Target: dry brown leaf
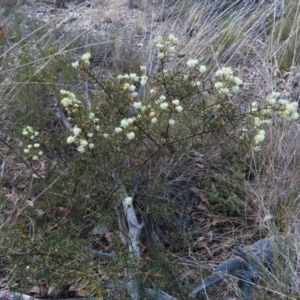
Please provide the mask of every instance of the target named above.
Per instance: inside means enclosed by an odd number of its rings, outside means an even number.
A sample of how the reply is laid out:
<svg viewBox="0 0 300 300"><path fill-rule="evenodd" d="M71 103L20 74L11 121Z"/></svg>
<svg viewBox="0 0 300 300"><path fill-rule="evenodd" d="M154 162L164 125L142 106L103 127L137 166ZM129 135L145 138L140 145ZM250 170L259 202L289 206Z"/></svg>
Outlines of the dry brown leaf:
<svg viewBox="0 0 300 300"><path fill-rule="evenodd" d="M190 270L183 272L179 277L180 280L183 280L189 276L194 272L193 270Z"/></svg>
<svg viewBox="0 0 300 300"><path fill-rule="evenodd" d="M209 231L207 234L207 239L208 237L209 242L212 242L214 234L213 235L213 231Z"/></svg>
<svg viewBox="0 0 300 300"><path fill-rule="evenodd" d="M16 203L19 201L20 197L20 196L21 195L17 194L16 189L17 188L13 187L11 193L8 193L6 196L11 202L15 204Z"/></svg>
<svg viewBox="0 0 300 300"><path fill-rule="evenodd" d="M206 238L202 236L200 237L196 240L196 243L199 243L205 239Z"/></svg>
<svg viewBox="0 0 300 300"><path fill-rule="evenodd" d="M207 245L208 244L206 244L201 245L205 248L208 253L208 254L213 261L214 257L213 253L212 253Z"/></svg>
<svg viewBox="0 0 300 300"><path fill-rule="evenodd" d="M267 222L268 221L273 219L273 216L269 215L266 215L263 219L263 223Z"/></svg>
<svg viewBox="0 0 300 300"><path fill-rule="evenodd" d="M88 298L90 295L88 292L82 289L80 289L76 291L75 296L76 297Z"/></svg>
<svg viewBox="0 0 300 300"><path fill-rule="evenodd" d="M83 282L79 280L73 283L69 286L69 292L72 292L72 297L88 297L90 296L87 291L84 290L87 284L88 283Z"/></svg>
<svg viewBox="0 0 300 300"><path fill-rule="evenodd" d="M8 216L11 216L15 213L16 209L12 209L10 210L3 210L3 213Z"/></svg>
<svg viewBox="0 0 300 300"><path fill-rule="evenodd" d="M107 241L111 246L112 243L112 233L111 232L107 230L105 233L105 237Z"/></svg>
<svg viewBox="0 0 300 300"><path fill-rule="evenodd" d="M48 284L46 279L40 279L39 281L40 293L40 297L45 297L48 293Z"/></svg>
<svg viewBox="0 0 300 300"><path fill-rule="evenodd" d="M45 214L45 212L43 210L39 209L35 209L36 212L38 216L41 216Z"/></svg>
<svg viewBox="0 0 300 300"><path fill-rule="evenodd" d="M197 208L202 211L207 211L207 206L204 205L204 204L201 204L197 205Z"/></svg>
<svg viewBox="0 0 300 300"><path fill-rule="evenodd" d="M48 289L48 291L47 295L50 297L56 294L59 294L62 290L57 288L55 285L54 286L50 286Z"/></svg>
<svg viewBox="0 0 300 300"><path fill-rule="evenodd" d="M201 201L209 207L210 207L209 199L201 192L200 191L199 195L201 199Z"/></svg>
<svg viewBox="0 0 300 300"><path fill-rule="evenodd" d="M212 191L216 191L216 188L214 183L211 184L211 189Z"/></svg>
<svg viewBox="0 0 300 300"><path fill-rule="evenodd" d="M195 166L201 169L204 169L206 167L202 164L198 163L196 164L195 165Z"/></svg>
<svg viewBox="0 0 300 300"><path fill-rule="evenodd" d="M4 276L6 277L0 278L0 288L2 289L6 287L7 285L8 280L9 276Z"/></svg>
<svg viewBox="0 0 300 300"><path fill-rule="evenodd" d="M226 239L226 240L224 244L222 244L222 248L224 249L226 248L230 248L234 246L235 244L235 240L233 238L230 238Z"/></svg>
<svg viewBox="0 0 300 300"><path fill-rule="evenodd" d="M16 207L10 210L4 210L2 211L4 215L8 216L7 220L5 221L8 223L10 223L18 217L22 211L20 207L16 206Z"/></svg>
<svg viewBox="0 0 300 300"><path fill-rule="evenodd" d="M79 282L75 282L70 285L69 290L70 291L75 291L79 289L83 288L83 285L81 281L77 281Z"/></svg>
<svg viewBox="0 0 300 300"><path fill-rule="evenodd" d="M69 214L71 210L71 209L67 207L60 206L58 207L53 207L52 210L59 213L63 213L65 216L69 215Z"/></svg>
<svg viewBox="0 0 300 300"><path fill-rule="evenodd" d="M93 229L91 234L93 235L97 235L104 236L102 235L106 234L107 230L107 227L97 227Z"/></svg>
<svg viewBox="0 0 300 300"><path fill-rule="evenodd" d="M286 236L290 236L292 232L292 227L289 223L287 226L286 232Z"/></svg>
<svg viewBox="0 0 300 300"><path fill-rule="evenodd" d="M164 236L160 236L160 241L162 241L165 246L167 246L171 245L171 241L169 237Z"/></svg>
<svg viewBox="0 0 300 300"><path fill-rule="evenodd" d="M26 202L30 207L34 207L34 202L31 200L26 200Z"/></svg>
<svg viewBox="0 0 300 300"><path fill-rule="evenodd" d="M33 287L26 292L26 294L27 294L35 298L35 297L39 297L40 295L40 291L41 293L40 287L36 286Z"/></svg>

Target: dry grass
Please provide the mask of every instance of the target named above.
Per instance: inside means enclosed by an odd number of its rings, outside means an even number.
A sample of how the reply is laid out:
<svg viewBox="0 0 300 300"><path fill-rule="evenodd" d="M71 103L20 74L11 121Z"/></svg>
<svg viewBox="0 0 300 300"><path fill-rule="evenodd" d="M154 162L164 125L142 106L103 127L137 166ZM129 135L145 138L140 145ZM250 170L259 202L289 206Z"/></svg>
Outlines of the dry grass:
<svg viewBox="0 0 300 300"><path fill-rule="evenodd" d="M55 15L47 14L42 25L38 24L29 34L19 29L25 24L11 21L11 15L0 20L5 37L1 50L1 101L4 107L16 107L2 113L1 123L5 129L1 135L3 163L8 162L1 174L4 193L19 191L21 211L29 208L28 196L36 197L52 186L58 173L62 176L67 170L73 153L59 141L64 140L63 125L59 125L51 113L52 106L58 102L58 90L71 83L62 75L49 79L50 84L41 88L40 74L62 57L69 61L76 59L86 50L91 51L97 59L96 70L105 78L109 78L115 73L138 72L140 65L149 65L153 58L153 39L159 35L175 34L179 39L177 59L167 66L182 71L187 71L186 62L189 58L196 58L208 67L207 77L223 65L231 65L244 82L244 88L233 101L244 105L255 100L263 103L270 91L279 91L287 99L295 101L299 96L299 53L300 4L296 0L282 1L262 1L258 5L245 2L235 6L219 7L210 1L151 1L141 0L139 9L129 10L126 1L98 1L91 8L77 7L71 12L60 12ZM149 230L142 239L144 250L145 265L154 270L147 281L155 287L161 283L159 271L149 257L154 257L164 249L165 261L161 269L169 270L164 288L169 292L175 289L177 298L188 299L188 294L217 263L229 255L236 244L247 245L263 237L278 234L290 236L292 241L288 248L278 249L278 261L272 273L265 271L262 280L256 285L256 299L299 299L299 257L288 252L299 252L299 189L300 177L299 126L298 122L289 127L274 117L274 123L268 130L262 151L252 153L235 169L232 160L227 159L233 152L213 145L190 153L184 153L175 166L171 160L155 163L143 173L144 185L138 202L141 218L149 219ZM21 159L17 152L20 141L16 133L28 119L23 112L30 111L29 118L33 116L34 105L24 101L24 107L20 104L25 86L30 90L29 95L38 95L41 107L49 112L49 120L37 119L37 123L43 128L51 127L58 145L56 152L46 154L55 162L65 166L56 174L52 165L47 171L41 165L25 175L20 165ZM114 222L100 213L108 207L107 200L111 191L100 192L92 183L88 191L82 192L73 203L70 199L68 180L59 190L44 198L46 204L41 204L38 209L46 211L50 207L72 206L78 220L80 216L80 196L87 202L94 201L83 214L97 224L99 215L115 234L117 230ZM245 202L238 215L226 215L228 207L222 211L210 209L214 199L201 185L203 178L213 178L214 183L206 186L208 190L214 186L237 190L237 182L230 176L238 171L250 175L242 180L242 188L238 194ZM225 293L238 297L239 290L234 280L222 285L222 289L208 289L201 299L218 299ZM1 225L13 235L15 228L19 229L18 220L21 212L7 212L8 201L3 195L1 204L9 218ZM29 178L39 168L56 175L32 188L33 177ZM161 195L152 211L145 210L144 201L153 201L151 197L158 196L157 185L161 190ZM54 217L45 228L42 221L37 222L42 228L50 230L58 219L53 210L49 216ZM118 234L112 236L113 242L103 237L96 242L100 245L112 243L117 244ZM35 53L29 61L21 61L20 52ZM25 217L27 223L33 222L30 209ZM85 224L80 230L86 234L92 228ZM161 210L160 202L173 202ZM20 7L21 13L29 12L32 8ZM114 276L119 267L115 264L110 276ZM20 40L14 40L18 28L21 33ZM98 198L103 201L93 214ZM49 45L57 45L57 50L49 51ZM149 250L153 242L158 244L157 249ZM176 201L170 195L181 194ZM196 203L188 203L192 194ZM80 173L87 169L76 166ZM14 152L6 144L14 144ZM36 225L32 225L32 231L40 229ZM38 57L45 48L48 53ZM24 239L32 233L24 232ZM76 234L70 234L70 239L75 239ZM193 194L184 192L193 188ZM174 232L181 226L177 237ZM78 234L78 241L85 240ZM37 240L43 233L37 232ZM48 145L52 144L53 140L47 140ZM155 174L149 181L149 174ZM60 219L62 225L68 222ZM118 298L109 294L112 300ZM236 157L244 157L241 152ZM167 215L168 222L163 223ZM61 199L68 199L67 204ZM8 241L2 237L3 243ZM188 213L183 215L185 208Z"/></svg>

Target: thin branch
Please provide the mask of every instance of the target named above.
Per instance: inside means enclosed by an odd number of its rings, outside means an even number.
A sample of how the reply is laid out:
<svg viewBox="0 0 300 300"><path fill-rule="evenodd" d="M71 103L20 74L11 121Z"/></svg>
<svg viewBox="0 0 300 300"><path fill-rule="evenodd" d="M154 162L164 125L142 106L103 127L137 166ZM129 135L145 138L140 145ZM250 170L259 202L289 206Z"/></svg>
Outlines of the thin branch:
<svg viewBox="0 0 300 300"><path fill-rule="evenodd" d="M74 132L73 128L71 124L67 118L66 117L64 113L58 108L57 109L56 116L60 118L67 129L73 134Z"/></svg>
<svg viewBox="0 0 300 300"><path fill-rule="evenodd" d="M111 259L116 259L117 257L115 253L109 253L98 251L95 250L87 247L83 247L83 248L85 251L93 254L100 257L103 257Z"/></svg>
<svg viewBox="0 0 300 300"><path fill-rule="evenodd" d="M74 259L72 258L67 256L63 256L63 255L39 251L38 252L22 253L9 253L4 255L0 255L0 259L3 258L15 257L30 256L47 256L53 258L54 260L58 258L65 259Z"/></svg>
<svg viewBox="0 0 300 300"><path fill-rule="evenodd" d="M1 299L10 300L43 300L39 298L34 298L31 296L25 294L17 293L11 293L7 291L0 291L0 297ZM94 297L91 297L87 298L67 298L63 300L85 300L87 299L92 300L96 300L99 298Z"/></svg>
<svg viewBox="0 0 300 300"><path fill-rule="evenodd" d="M139 224L133 205L133 196L129 197L125 187L118 176L114 172L113 176L115 184L119 186L116 194L117 200L122 203L127 225L128 232L127 237L128 243L128 247L130 255L133 260L140 257L141 252L140 247L140 238L141 232L145 224ZM138 300L141 298L140 287L134 274L130 274L129 279L127 283L127 287L128 293L133 300ZM124 232L126 228L120 228L120 231ZM119 220L119 224L122 224L121 220Z"/></svg>

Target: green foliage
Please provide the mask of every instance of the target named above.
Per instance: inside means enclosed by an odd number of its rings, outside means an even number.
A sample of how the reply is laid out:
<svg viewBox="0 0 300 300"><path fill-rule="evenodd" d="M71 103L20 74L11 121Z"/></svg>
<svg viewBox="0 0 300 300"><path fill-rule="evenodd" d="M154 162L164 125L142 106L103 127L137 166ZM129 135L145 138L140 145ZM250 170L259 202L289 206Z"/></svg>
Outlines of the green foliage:
<svg viewBox="0 0 300 300"><path fill-rule="evenodd" d="M21 26L22 20L24 17L21 12L15 11L14 14L15 19L13 20L15 20L14 31L15 38L17 42L21 40L22 38L21 30Z"/></svg>
<svg viewBox="0 0 300 300"><path fill-rule="evenodd" d="M240 158L232 156L230 161L225 161L227 162L220 165L223 170L222 174L213 173L205 180L204 185L204 191L211 204L209 210L216 214L219 214L231 218L242 218L245 214L246 205L245 201L246 197L244 185L246 164L245 163L244 158ZM231 167L229 169L227 164ZM246 208L250 210L250 207Z"/></svg>
<svg viewBox="0 0 300 300"><path fill-rule="evenodd" d="M197 192L204 192L208 202L202 216L207 212L227 218L243 218L245 213L245 189L244 184L247 155L254 149L258 150L264 138L264 126L270 123L265 111L273 109L282 113L287 119L297 117L294 105L269 103L263 108L256 103L244 110L234 101L242 83L230 67L221 68L212 78L205 77L206 67L199 65L198 60L188 60L185 74L169 66L169 61L175 58L176 38L171 34L166 41L161 36L156 39L159 69L158 73L147 75L147 68L138 69L134 64L120 66L120 71L134 68L138 74L121 74L103 78L94 70L89 54L83 55L80 62L75 63L58 52L57 46L39 46L33 55L26 51L19 55L21 66L14 80L19 83L11 99L9 116L13 123L14 140L13 145L15 154L25 170L24 178L16 180L19 185L17 192L18 200L2 202L4 208L14 211L3 227L5 234L3 251L8 253L6 264L19 266L14 275L20 287L30 286L42 277L57 285L80 278L94 293L111 299L115 296L104 290L99 283L99 279L116 284L127 281L132 274L147 287L162 288L169 292L177 287L175 279L181 266L170 258L173 253L186 252L196 248L189 224L195 222L190 215L194 205L191 200ZM134 206L139 218L145 225L141 239L143 249L141 258L133 256L120 238L126 228L120 221L123 213L122 204L126 199L120 197L121 186L125 187L128 196L134 195ZM28 148L28 137L21 132L28 125L38 132L38 140L44 155L34 160L29 150L26 156L23 151ZM230 150L238 149L242 155L231 155L231 160L222 156L204 163L198 158L205 154L207 147ZM117 253L117 259L110 261L93 257L84 251L83 247ZM92 234L94 228L106 229L103 234ZM128 296L122 288L118 296L124 300ZM58 119L59 111L65 115L67 119ZM223 44L232 43L224 36ZM65 128L68 121L73 130Z"/></svg>
<svg viewBox="0 0 300 300"><path fill-rule="evenodd" d="M298 36L299 36L299 8L299 4L295 1L287 1L287 7L286 11L285 16L281 19L275 24L274 37L279 40L282 45L277 58L279 62L280 66L283 70L288 70L291 66L295 66L299 61L300 45Z"/></svg>
<svg viewBox="0 0 300 300"><path fill-rule="evenodd" d="M238 39L240 34L242 34L231 24L233 24L231 19L229 18L222 23L219 30L221 32L217 39L215 43L221 56L228 52L230 49Z"/></svg>

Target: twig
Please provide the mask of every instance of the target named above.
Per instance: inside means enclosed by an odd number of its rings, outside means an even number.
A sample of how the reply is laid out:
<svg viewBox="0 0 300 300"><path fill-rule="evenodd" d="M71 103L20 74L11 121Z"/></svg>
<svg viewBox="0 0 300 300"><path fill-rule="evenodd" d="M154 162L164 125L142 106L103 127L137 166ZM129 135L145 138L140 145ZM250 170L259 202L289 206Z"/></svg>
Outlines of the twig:
<svg viewBox="0 0 300 300"><path fill-rule="evenodd" d="M141 253L140 248L140 235L143 228L145 224L139 224L133 205L133 196L129 197L125 187L122 183L118 176L114 173L113 174L114 182L119 188L116 195L118 200L122 203L127 225L128 229L127 240L128 238L128 248L132 259L139 258ZM133 300L138 300L141 298L140 292L140 288L136 278L133 274L129 274L129 279L127 285L127 289L130 296ZM120 228L121 231L124 232L125 228ZM119 224L123 224L122 223L119 219Z"/></svg>
<svg viewBox="0 0 300 300"><path fill-rule="evenodd" d="M139 224L136 215L133 205L133 197L131 197L131 203L129 203L125 201L123 201L123 208L127 219L129 234L128 236L129 240L129 251L139 258L140 255L140 248L139 241L142 228L143 230L144 224Z"/></svg>
<svg viewBox="0 0 300 300"><path fill-rule="evenodd" d="M1 173L0 178L3 178L4 174L5 165L5 161L4 158L1 166Z"/></svg>
<svg viewBox="0 0 300 300"><path fill-rule="evenodd" d="M73 134L74 133L73 128L71 124L62 111L58 108L57 109L56 116L60 118L64 124L67 129Z"/></svg>
<svg viewBox="0 0 300 300"><path fill-rule="evenodd" d="M255 280L261 277L263 271L268 269L273 263L274 253L274 246L279 244L283 245L286 241L283 236L278 235L260 240L251 245L237 250L233 252L236 256L226 260L222 263L213 271L211 275L204 278L203 282L194 289L190 295L190 297L194 297L199 293L203 291L210 286L215 285L223 281L227 277L232 277L240 279L240 288L243 300L250 300L253 296L253 286Z"/></svg>
<svg viewBox="0 0 300 300"><path fill-rule="evenodd" d="M21 253L9 253L4 255L0 255L0 259L3 258L15 257L30 256L47 256L52 258L55 259L59 258L64 259L71 259L73 258L57 254L45 252L39 251L39 252Z"/></svg>
<svg viewBox="0 0 300 300"><path fill-rule="evenodd" d="M34 298L31 296L25 294L17 293L11 293L8 291L0 291L0 297L1 299L10 300L43 300L39 298ZM90 297L88 298L67 298L63 300L98 300L98 298L94 297Z"/></svg>
<svg viewBox="0 0 300 300"><path fill-rule="evenodd" d="M105 257L111 259L116 259L117 257L115 253L109 253L98 251L95 250L87 247L83 247L83 249L87 252L89 252L97 256L101 257Z"/></svg>
<svg viewBox="0 0 300 300"><path fill-rule="evenodd" d="M127 220L128 230L128 247L131 254L132 259L139 258L141 253L140 248L140 235L144 224L139 224L136 215L133 205L133 197L131 197L131 203L124 201L122 202L125 215ZM128 286L128 291L130 295L133 300L140 300L140 289L135 277L132 273L129 277ZM122 198L125 199L126 197Z"/></svg>
<svg viewBox="0 0 300 300"><path fill-rule="evenodd" d="M86 79L85 86L86 98L88 110L91 110L91 102L89 98L89 84L88 79Z"/></svg>

